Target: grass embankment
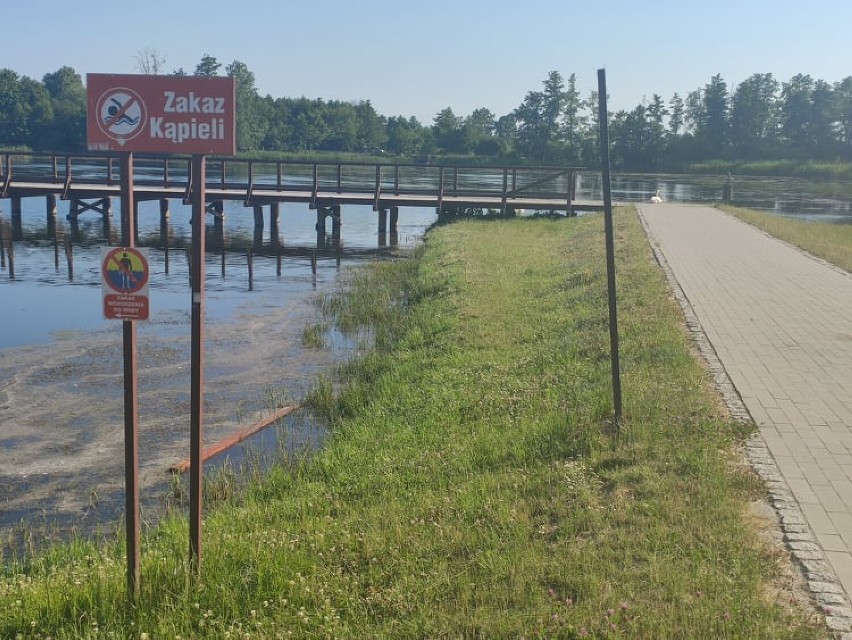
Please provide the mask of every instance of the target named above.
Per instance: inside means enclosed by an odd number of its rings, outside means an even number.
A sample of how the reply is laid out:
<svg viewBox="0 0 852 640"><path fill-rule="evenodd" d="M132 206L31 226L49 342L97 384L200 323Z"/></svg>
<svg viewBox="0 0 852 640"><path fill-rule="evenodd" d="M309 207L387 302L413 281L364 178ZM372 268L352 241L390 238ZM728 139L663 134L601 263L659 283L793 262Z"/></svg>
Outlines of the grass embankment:
<svg viewBox="0 0 852 640"><path fill-rule="evenodd" d="M422 258L355 272L349 293L325 303L352 330L371 322L378 349L347 369L341 395L333 400L329 384L320 385L313 399L331 415L331 435L322 452L277 469L235 503L218 507L206 519L203 577L194 588L186 577L186 523L167 522L145 541L142 591L135 608L125 607L123 564L117 551L75 545L8 570L0 583L0 637L146 637L150 638L249 637L409 638L435 637L534 638L813 638L821 633L793 608L779 573L779 557L750 529L747 504L762 492L731 451L742 436L741 427L726 420L704 371L691 354L678 312L650 255L635 214L616 215L626 422L617 435L611 421L603 226L599 215L567 220L468 221L435 229Z"/></svg>
<svg viewBox="0 0 852 640"><path fill-rule="evenodd" d="M775 215L749 209L726 206L720 208L764 231L827 261L847 271L852 273L852 225L842 225L827 223L805 221Z"/></svg>

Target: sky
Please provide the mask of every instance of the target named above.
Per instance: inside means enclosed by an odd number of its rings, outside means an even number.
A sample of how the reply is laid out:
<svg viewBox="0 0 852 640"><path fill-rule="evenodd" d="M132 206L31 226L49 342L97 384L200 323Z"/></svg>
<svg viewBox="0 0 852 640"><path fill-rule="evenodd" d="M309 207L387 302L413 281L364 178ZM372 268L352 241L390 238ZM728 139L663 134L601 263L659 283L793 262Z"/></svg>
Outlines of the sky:
<svg viewBox="0 0 852 640"><path fill-rule="evenodd" d="M165 73L181 68L191 74L204 54L213 55L224 67L237 59L253 72L260 95L350 101L369 100L382 116L414 116L426 125L447 106L459 117L485 107L499 117L511 112L555 70L565 78L573 74L584 99L597 87L597 69L605 68L610 110L631 109L659 94L667 104L675 92L684 97L720 73L731 90L754 73L771 73L781 83L800 73L832 83L852 75L852 1L848 0L659 0L585 0L432 0L417 2L381 0L205 0L160 0L105 2L89 0L7 0L0 9L0 67L37 79L68 65L85 78L87 73L139 73L138 57L146 49L165 59Z"/></svg>

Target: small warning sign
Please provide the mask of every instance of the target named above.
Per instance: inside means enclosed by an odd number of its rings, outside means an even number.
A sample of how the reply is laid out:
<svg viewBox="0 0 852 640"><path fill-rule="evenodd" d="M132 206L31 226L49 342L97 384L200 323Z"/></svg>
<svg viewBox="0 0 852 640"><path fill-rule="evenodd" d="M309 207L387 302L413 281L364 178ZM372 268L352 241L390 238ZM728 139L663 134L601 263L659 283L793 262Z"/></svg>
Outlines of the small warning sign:
<svg viewBox="0 0 852 640"><path fill-rule="evenodd" d="M148 320L149 314L148 281L149 277L148 250L136 248L107 248L102 249L102 287L104 306L104 315L106 319L130 320Z"/></svg>

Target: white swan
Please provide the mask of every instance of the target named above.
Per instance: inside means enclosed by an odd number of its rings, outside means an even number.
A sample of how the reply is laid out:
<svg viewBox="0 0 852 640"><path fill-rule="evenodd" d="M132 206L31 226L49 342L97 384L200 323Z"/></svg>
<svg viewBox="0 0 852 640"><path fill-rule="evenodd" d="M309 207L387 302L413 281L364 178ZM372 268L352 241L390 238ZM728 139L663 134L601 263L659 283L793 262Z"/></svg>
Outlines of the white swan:
<svg viewBox="0 0 852 640"><path fill-rule="evenodd" d="M660 195L660 190L658 189L655 194L655 195L651 197L650 201L652 202L650 203L658 204L663 202L663 201Z"/></svg>

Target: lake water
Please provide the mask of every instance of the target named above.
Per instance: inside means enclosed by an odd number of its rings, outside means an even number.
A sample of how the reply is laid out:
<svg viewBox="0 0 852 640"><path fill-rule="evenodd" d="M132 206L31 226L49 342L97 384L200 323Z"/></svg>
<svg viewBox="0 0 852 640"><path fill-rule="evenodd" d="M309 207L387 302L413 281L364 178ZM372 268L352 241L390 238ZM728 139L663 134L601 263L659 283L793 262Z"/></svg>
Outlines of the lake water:
<svg viewBox="0 0 852 640"><path fill-rule="evenodd" d="M316 215L304 205L286 203L281 206L278 241L283 246L282 274L279 278L270 239L268 208L262 248L255 244L253 210L235 202L225 202L225 242L228 247L223 276L220 255L210 254L207 260L207 315L211 321L228 317L237 308L271 292L286 297L308 294L334 283L339 269L372 256L385 257L412 246L436 217L433 209L406 208L400 214L397 240L392 247L389 236L384 247L380 247L376 214L367 207L344 207L342 211L342 249L337 257L318 257L316 277L311 271L310 250L317 247ZM23 241L15 243L15 280L8 278L8 270L0 271L0 348L43 342L58 332L103 329L110 323L101 316L100 251L105 244L101 215L91 212L80 215L79 238L73 245L74 280L70 283L64 250L60 249L59 269L55 267L54 247L47 231L44 198L26 198L22 202ZM152 315L189 308L188 265L185 248L190 245L190 207L171 200L169 274L165 269L166 253L162 249L150 248L150 302ZM157 201L139 203L139 245L160 243L159 206ZM254 246L255 254L253 261L253 291L249 293L246 249ZM114 201L112 244L116 244L116 229L120 227L120 206ZM66 235L71 227L65 220L67 204L61 203L57 218ZM0 200L0 220L9 221L9 203ZM208 252L213 244L212 223L208 223ZM302 257L286 257L295 253Z"/></svg>

